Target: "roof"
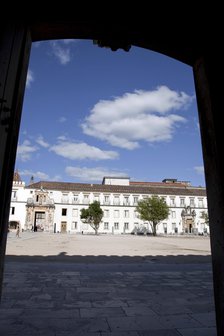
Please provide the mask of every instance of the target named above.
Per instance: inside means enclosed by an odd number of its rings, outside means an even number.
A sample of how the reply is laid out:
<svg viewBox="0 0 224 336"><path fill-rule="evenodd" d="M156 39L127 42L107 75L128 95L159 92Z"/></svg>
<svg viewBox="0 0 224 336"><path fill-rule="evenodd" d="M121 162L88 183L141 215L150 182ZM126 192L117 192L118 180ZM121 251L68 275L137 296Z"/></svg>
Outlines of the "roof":
<svg viewBox="0 0 224 336"><path fill-rule="evenodd" d="M25 188L30 189L39 189L43 188L47 190L55 190L65 192L93 192L98 193L102 192L107 193L117 193L140 194L145 194L168 195L172 195L195 196L206 196L206 189L202 187L198 187L186 186L180 184L173 186L173 182L170 186L164 183L151 184L137 185L129 184L131 185L114 185L92 184L81 183L41 181L31 184Z"/></svg>
<svg viewBox="0 0 224 336"><path fill-rule="evenodd" d="M14 173L13 177L13 181L16 182L22 182L20 175L17 169Z"/></svg>
<svg viewBox="0 0 224 336"><path fill-rule="evenodd" d="M175 187L179 188L185 186L189 186L189 183L185 182L169 182L171 183L165 182L142 182L134 181L129 183L131 184L129 185L134 186L148 186L146 187L152 186L165 187L163 188L171 187Z"/></svg>

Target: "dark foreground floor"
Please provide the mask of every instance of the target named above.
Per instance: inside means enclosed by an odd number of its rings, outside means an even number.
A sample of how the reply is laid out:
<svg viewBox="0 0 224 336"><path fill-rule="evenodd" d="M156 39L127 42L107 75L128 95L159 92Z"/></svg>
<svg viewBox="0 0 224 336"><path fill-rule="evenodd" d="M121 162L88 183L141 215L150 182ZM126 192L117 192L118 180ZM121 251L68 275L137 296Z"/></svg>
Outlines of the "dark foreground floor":
<svg viewBox="0 0 224 336"><path fill-rule="evenodd" d="M104 259L95 257L94 261L85 257L79 262L74 258L65 259L62 255L55 259L28 257L19 257L7 256L5 267L5 275L2 300L0 307L0 335L5 336L17 335L76 336L129 336L216 336L213 294L212 272L209 260L203 259L201 263L199 258L195 259L186 257L182 260L165 257L153 258L126 259L110 257Z"/></svg>

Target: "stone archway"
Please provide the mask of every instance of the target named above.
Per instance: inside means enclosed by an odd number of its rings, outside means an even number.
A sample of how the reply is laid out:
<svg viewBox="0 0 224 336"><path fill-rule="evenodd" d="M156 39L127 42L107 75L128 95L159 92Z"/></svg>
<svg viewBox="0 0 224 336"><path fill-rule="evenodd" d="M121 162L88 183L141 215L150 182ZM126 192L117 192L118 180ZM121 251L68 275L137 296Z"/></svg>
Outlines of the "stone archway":
<svg viewBox="0 0 224 336"><path fill-rule="evenodd" d="M211 242L217 325L218 335L224 335L224 266L223 262L224 256L224 226L222 222L224 215L224 167L222 117L223 113L223 89L218 83L217 78L222 79L224 74L223 63L223 51L221 50L222 30L218 28L214 33L203 16L197 16L195 21L191 19L191 31L189 27L189 22L178 20L177 12L173 18L169 16L167 22L163 22L166 26L161 35L157 31L154 20L150 20L137 26L135 19L118 23L114 21L108 22L95 19L82 21L78 18L72 20L40 21L30 19L29 23L19 22L0 22L0 29L0 117L0 205L0 257L1 283L3 272L11 189L21 115L22 106L30 49L32 41L65 38L80 38L96 40L99 45L109 47L113 50L120 48L127 50L133 45L160 52L192 66L194 73L199 115L205 171L211 234ZM175 31L173 29L174 25L170 26L170 21L176 24ZM175 34L177 29L179 30L179 35Z"/></svg>
<svg viewBox="0 0 224 336"><path fill-rule="evenodd" d="M181 213L182 221L183 233L188 234L197 233L196 230L195 223L195 219L196 213L194 209L193 209L189 206L188 206L184 208Z"/></svg>

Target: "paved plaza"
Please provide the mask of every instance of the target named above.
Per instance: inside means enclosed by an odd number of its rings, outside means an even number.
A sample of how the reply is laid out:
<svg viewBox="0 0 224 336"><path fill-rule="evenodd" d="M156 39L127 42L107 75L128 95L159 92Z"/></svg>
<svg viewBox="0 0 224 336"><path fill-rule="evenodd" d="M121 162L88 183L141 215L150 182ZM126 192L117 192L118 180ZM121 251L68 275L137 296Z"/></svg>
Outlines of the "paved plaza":
<svg viewBox="0 0 224 336"><path fill-rule="evenodd" d="M212 274L209 237L161 237L122 235L86 235L52 234L35 232L22 232L20 238L16 238L15 232L8 233L2 301L0 307L0 335L9 336L21 335L26 336L38 335L49 336L151 336L216 336Z"/></svg>

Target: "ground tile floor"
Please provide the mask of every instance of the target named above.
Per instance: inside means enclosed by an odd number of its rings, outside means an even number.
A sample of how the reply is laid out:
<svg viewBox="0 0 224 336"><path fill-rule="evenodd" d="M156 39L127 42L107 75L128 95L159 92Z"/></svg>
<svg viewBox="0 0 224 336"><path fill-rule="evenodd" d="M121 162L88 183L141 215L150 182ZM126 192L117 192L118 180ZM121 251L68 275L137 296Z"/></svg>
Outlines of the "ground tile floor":
<svg viewBox="0 0 224 336"><path fill-rule="evenodd" d="M149 336L215 336L216 332L212 274L209 246L209 239L204 237L190 238L137 237L107 236L80 236L57 234L25 233L18 239L11 232L8 237L2 300L0 308L0 334L10 336L27 335L66 336Z"/></svg>

